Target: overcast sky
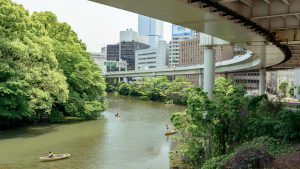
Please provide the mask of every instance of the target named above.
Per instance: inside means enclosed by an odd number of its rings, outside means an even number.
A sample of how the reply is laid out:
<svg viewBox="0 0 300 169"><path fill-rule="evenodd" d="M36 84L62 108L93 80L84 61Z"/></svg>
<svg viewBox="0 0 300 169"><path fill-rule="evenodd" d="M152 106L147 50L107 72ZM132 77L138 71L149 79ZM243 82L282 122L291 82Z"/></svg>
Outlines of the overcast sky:
<svg viewBox="0 0 300 169"><path fill-rule="evenodd" d="M71 25L73 29L78 35L86 44L89 52L99 52L103 46L105 46L108 44L113 44L118 42L119 38L119 32L128 28L132 28L134 31L137 31L137 14L114 8L103 5L85 0L11 0L14 2L21 4L28 10L32 13L34 11L51 11L57 15L59 21L66 22ZM171 37L171 24L165 22L164 27L164 36L165 40L169 41Z"/></svg>

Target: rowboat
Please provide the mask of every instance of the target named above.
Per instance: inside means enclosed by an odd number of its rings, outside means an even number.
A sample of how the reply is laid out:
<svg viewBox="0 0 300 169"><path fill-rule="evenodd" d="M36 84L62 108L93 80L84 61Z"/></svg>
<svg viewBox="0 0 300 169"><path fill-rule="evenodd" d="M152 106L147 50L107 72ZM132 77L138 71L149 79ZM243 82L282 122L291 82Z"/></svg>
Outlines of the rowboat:
<svg viewBox="0 0 300 169"><path fill-rule="evenodd" d="M170 130L172 131L168 131L164 134L166 135L170 135L175 134L178 132L175 130Z"/></svg>
<svg viewBox="0 0 300 169"><path fill-rule="evenodd" d="M40 161L53 161L58 160L65 159L69 157L70 157L70 153L67 153L63 154L55 154L51 157L47 156L39 157Z"/></svg>

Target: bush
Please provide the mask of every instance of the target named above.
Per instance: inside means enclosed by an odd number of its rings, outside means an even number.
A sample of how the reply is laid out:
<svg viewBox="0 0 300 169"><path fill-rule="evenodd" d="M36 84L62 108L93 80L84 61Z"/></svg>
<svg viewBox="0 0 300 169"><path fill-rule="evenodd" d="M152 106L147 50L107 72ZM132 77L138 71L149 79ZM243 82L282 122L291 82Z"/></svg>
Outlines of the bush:
<svg viewBox="0 0 300 169"><path fill-rule="evenodd" d="M284 143L284 142L274 138L266 136L262 136L264 137L260 137L256 138L249 142L246 142L244 143L235 150L237 152L242 151L246 149L254 148L258 149L262 149L266 151L272 156L276 156L282 154L287 153L291 151L286 143Z"/></svg>
<svg viewBox="0 0 300 169"><path fill-rule="evenodd" d="M280 138L281 138L287 141L291 141L300 140L300 111L298 110L299 111L282 110L280 113L279 119L281 123L275 127L278 128L277 137Z"/></svg>
<svg viewBox="0 0 300 169"><path fill-rule="evenodd" d="M61 122L64 120L64 116L62 112L56 111L52 111L54 112L51 112L48 116L49 121L52 123L56 123Z"/></svg>
<svg viewBox="0 0 300 169"><path fill-rule="evenodd" d="M239 169L263 169L268 168L271 166L272 158L270 154L263 149L255 148L249 148L237 152L232 158L228 160L224 167L224 168Z"/></svg>
<svg viewBox="0 0 300 169"><path fill-rule="evenodd" d="M206 161L203 165L201 169L223 169L227 161L231 158L232 154L228 155L225 155L217 157L214 157Z"/></svg>
<svg viewBox="0 0 300 169"><path fill-rule="evenodd" d="M288 153L292 151L286 144L279 140L269 137L262 137L256 138L249 142L247 142L238 147L230 154L216 157L214 157L206 161L202 167L202 169L221 169L225 168L240 169L257 168L255 169L261 168L261 169L265 168L270 167L272 159L277 156L281 154Z"/></svg>
<svg viewBox="0 0 300 169"><path fill-rule="evenodd" d="M118 88L118 92L122 95L129 95L129 84L125 83L121 83Z"/></svg>

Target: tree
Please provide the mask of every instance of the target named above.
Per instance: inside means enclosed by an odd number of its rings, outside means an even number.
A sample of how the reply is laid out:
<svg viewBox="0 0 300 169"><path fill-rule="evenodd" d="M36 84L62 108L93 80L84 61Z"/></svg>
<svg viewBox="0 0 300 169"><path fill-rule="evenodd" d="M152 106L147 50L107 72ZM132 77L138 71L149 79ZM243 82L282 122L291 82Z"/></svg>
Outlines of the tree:
<svg viewBox="0 0 300 169"><path fill-rule="evenodd" d="M180 76L178 77L176 77L174 81L171 82L169 87L166 91L166 97L168 101L171 101L176 104L181 104L185 105L187 102L187 98L188 94L194 87L191 82L188 82L184 77Z"/></svg>
<svg viewBox="0 0 300 169"><path fill-rule="evenodd" d="M289 95L292 97L294 97L294 85L292 84L289 89Z"/></svg>
<svg viewBox="0 0 300 169"><path fill-rule="evenodd" d="M181 130L183 129L181 144L184 148L182 152L185 156L188 156L190 162L197 167L201 166L204 160L214 155L222 155L226 154L234 143L241 140L240 135L242 133L241 126L243 122L240 117L242 108L243 110L243 98L246 91L240 86L235 86L233 82L221 77L216 79L215 96L214 101L210 101L205 93L200 89L196 89L195 91L191 91L188 96L188 101L186 113L174 114L171 119L175 126ZM187 121L182 121L179 119L190 119ZM182 124L187 122L190 124Z"/></svg>
<svg viewBox="0 0 300 169"><path fill-rule="evenodd" d="M58 67L58 63L53 51L53 47L51 43L51 39L45 34L45 29L41 28L39 23L32 20L27 11L21 6L11 2L10 0L2 0L0 3L0 40L0 100L0 119L8 119L12 120L16 119L29 118L38 119L41 114L51 113L55 104L63 104L68 98L68 89L66 79L61 71Z"/></svg>
<svg viewBox="0 0 300 169"><path fill-rule="evenodd" d="M285 97L287 92L288 86L288 82L286 81L282 81L280 84L279 89L283 96L284 97Z"/></svg>
<svg viewBox="0 0 300 169"><path fill-rule="evenodd" d="M69 100L65 103L56 105L57 109L60 109L67 114L81 117L85 119L93 119L99 117L100 113L104 111L107 107L105 87L105 82L100 69L86 51L86 46L79 39L76 34L67 23L62 23L58 22L56 16L50 12L42 12L38 13L34 12L32 16L33 20L39 23L42 28L46 30L46 34L52 39L52 44L54 48L54 53L58 61L58 67L63 70L64 74L67 78L68 85L70 92Z"/></svg>

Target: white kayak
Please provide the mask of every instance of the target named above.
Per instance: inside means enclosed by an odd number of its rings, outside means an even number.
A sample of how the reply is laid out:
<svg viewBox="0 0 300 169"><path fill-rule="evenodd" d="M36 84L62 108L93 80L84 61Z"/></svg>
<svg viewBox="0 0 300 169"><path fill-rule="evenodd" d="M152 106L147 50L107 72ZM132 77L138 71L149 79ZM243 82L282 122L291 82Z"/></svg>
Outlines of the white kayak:
<svg viewBox="0 0 300 169"><path fill-rule="evenodd" d="M55 154L51 157L47 156L41 157L39 157L40 161L51 161L65 159L69 157L70 157L70 153L67 153L63 154Z"/></svg>

